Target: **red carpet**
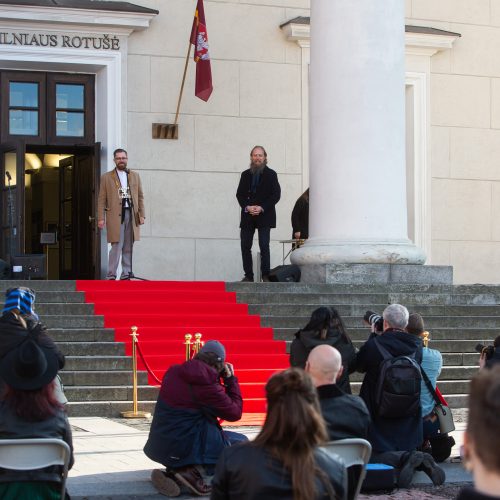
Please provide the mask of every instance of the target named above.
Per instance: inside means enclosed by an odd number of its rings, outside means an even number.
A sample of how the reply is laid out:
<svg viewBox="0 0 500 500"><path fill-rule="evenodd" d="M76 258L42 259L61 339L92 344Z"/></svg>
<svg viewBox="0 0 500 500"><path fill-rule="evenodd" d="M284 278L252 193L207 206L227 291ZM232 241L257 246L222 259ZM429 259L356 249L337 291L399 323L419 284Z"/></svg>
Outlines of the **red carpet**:
<svg viewBox="0 0 500 500"><path fill-rule="evenodd" d="M264 386L270 375L289 366L288 356L285 351L285 341L274 341L272 328L260 327L260 317L248 314L248 305L236 303L236 292L225 292L225 284L221 282L115 281L90 281L78 280L76 290L85 292L86 303L94 303L95 314L104 316L105 328L114 328L116 341L125 343L127 355L131 355L131 326L137 326L141 350L151 370L160 380L170 365L183 362L185 354L184 334L202 333L204 341L217 339L226 346L227 361L234 364L236 374L240 382L244 403L244 425L257 425L262 423L265 410ZM152 377L148 375L149 385L157 385ZM138 368L144 371L145 367L139 358ZM237 425L243 425L241 420Z"/></svg>

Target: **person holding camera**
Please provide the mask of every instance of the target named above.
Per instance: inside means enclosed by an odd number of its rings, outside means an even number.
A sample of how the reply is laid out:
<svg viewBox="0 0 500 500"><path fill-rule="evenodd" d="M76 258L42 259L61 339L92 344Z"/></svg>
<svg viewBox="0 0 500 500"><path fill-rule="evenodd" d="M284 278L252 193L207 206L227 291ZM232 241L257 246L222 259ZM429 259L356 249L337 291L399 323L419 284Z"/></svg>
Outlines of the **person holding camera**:
<svg viewBox="0 0 500 500"><path fill-rule="evenodd" d="M185 486L190 492L200 496L210 494L211 488L199 471L202 465L207 474L211 474L220 454L225 447L247 440L246 436L235 432L223 431L218 420L236 421L240 419L242 414L242 399L239 385L232 364L225 362L226 355L224 346L215 339L206 342L194 358L179 365L170 366L163 379L148 439L143 451L149 458L164 465L166 470L155 469L151 476L153 484L160 493L169 496L178 496L181 492L181 486Z"/></svg>
<svg viewBox="0 0 500 500"><path fill-rule="evenodd" d="M480 368L491 368L496 365L500 364L500 336L497 336L494 341L493 345L485 346L482 344L476 344L475 350L480 353L480 358L479 362Z"/></svg>
<svg viewBox="0 0 500 500"><path fill-rule="evenodd" d="M308 356L313 349L320 345L328 345L339 351L341 356L343 369L336 384L344 393L351 394L349 375L354 371L356 362L356 350L350 338L347 333L343 322L339 314L335 308L331 307L321 307L314 310L308 323L305 327L297 332L290 348L290 365L293 367L305 368Z"/></svg>

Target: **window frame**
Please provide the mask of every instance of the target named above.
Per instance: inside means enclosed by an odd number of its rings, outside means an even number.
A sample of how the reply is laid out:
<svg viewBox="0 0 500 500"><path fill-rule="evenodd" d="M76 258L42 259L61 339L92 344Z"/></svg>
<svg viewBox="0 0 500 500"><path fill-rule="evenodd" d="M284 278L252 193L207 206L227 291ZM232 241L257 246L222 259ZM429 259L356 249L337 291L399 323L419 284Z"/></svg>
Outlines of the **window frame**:
<svg viewBox="0 0 500 500"><path fill-rule="evenodd" d="M57 145L92 145L95 141L94 125L95 117L95 75L91 74L75 74L53 73L46 73L47 83L47 143ZM84 115L84 136L58 136L56 117L57 112L56 103L56 84L75 84L84 86L84 105L82 111Z"/></svg>
<svg viewBox="0 0 500 500"><path fill-rule="evenodd" d="M31 144L45 144L46 140L46 74L39 72L25 72L7 71L0 74L0 89L1 97L0 101L1 111L1 121L0 121L1 135L0 133L2 143L7 142L14 142L25 141ZM33 83L38 83L38 135L23 135L10 133L10 82Z"/></svg>

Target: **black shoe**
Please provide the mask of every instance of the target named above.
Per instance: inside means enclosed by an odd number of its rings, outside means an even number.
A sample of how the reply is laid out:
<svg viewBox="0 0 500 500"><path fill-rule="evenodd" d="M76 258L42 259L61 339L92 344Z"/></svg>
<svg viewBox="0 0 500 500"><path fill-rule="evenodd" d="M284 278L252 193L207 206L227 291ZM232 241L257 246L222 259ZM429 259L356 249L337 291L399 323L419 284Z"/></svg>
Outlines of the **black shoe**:
<svg viewBox="0 0 500 500"><path fill-rule="evenodd" d="M125 275L121 275L120 277L120 280L130 280L134 278L135 277L133 273L131 272Z"/></svg>
<svg viewBox="0 0 500 500"><path fill-rule="evenodd" d="M271 282L269 275L263 275L262 278L262 282Z"/></svg>
<svg viewBox="0 0 500 500"><path fill-rule="evenodd" d="M439 467L434 460L432 456L427 453L423 453L423 459L422 464L420 468L433 482L434 486L438 486L442 485L445 481L446 477L444 470Z"/></svg>
<svg viewBox="0 0 500 500"><path fill-rule="evenodd" d="M109 280L116 280L116 276L112 275L109 275L104 279Z"/></svg>
<svg viewBox="0 0 500 500"><path fill-rule="evenodd" d="M241 278L241 282L254 282L254 281L253 277L251 277L245 276L245 278L244 276L242 280Z"/></svg>
<svg viewBox="0 0 500 500"><path fill-rule="evenodd" d="M407 460L404 464L400 471L397 483L398 488L409 488L411 484L415 470L422 465L424 458L424 453L417 451L413 451L409 456Z"/></svg>

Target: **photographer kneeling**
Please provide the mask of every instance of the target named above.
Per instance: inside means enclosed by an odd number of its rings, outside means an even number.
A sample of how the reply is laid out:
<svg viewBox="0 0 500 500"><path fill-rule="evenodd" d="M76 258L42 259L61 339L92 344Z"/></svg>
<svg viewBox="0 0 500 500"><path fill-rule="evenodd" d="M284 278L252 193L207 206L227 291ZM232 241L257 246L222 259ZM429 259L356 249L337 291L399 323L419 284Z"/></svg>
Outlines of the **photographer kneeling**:
<svg viewBox="0 0 500 500"><path fill-rule="evenodd" d="M480 358L479 362L480 368L491 368L496 365L500 365L500 336L497 336L494 341L493 345L485 346L482 344L477 344L475 348L480 354Z"/></svg>
<svg viewBox="0 0 500 500"><path fill-rule="evenodd" d="M211 340L206 342L197 355L192 359L181 364L170 367L163 379L148 439L143 451L149 458L164 465L166 470L155 469L152 473L152 482L161 493L168 496L179 496L181 486L186 486L192 494L208 495L212 487L206 483L197 466L204 466L207 473L210 474L224 447L247 440L246 436L233 432L223 431L218 421L218 417L228 421L238 421L242 414L242 401L239 384L234 374L233 366L229 363L225 363L225 348L220 342Z"/></svg>

